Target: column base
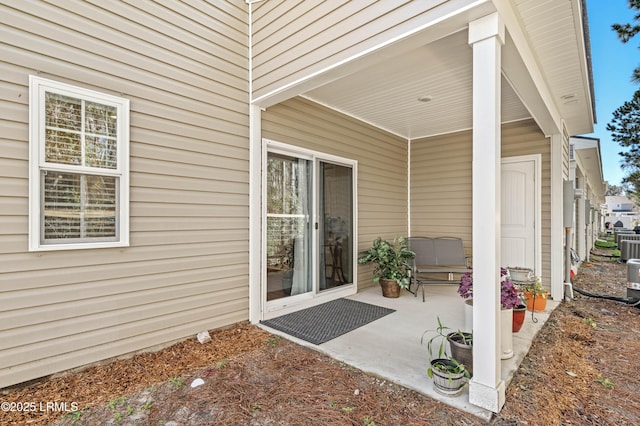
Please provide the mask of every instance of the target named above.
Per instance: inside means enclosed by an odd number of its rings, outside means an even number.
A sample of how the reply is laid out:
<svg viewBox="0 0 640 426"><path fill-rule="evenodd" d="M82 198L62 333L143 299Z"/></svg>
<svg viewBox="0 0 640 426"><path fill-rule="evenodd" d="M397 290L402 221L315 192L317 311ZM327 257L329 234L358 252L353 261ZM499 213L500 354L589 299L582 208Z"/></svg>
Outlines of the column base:
<svg viewBox="0 0 640 426"><path fill-rule="evenodd" d="M474 405L486 409L495 413L499 413L505 402L505 394L506 386L504 381L500 381L495 389L475 381L472 379L469 383L469 402Z"/></svg>

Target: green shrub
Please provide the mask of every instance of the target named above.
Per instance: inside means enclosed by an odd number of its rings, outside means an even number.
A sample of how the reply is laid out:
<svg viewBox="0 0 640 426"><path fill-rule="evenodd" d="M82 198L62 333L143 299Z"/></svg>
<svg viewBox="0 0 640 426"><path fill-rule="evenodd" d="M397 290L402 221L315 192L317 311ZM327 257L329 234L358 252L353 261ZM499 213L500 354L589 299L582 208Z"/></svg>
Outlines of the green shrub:
<svg viewBox="0 0 640 426"><path fill-rule="evenodd" d="M598 248L614 248L616 247L616 243L614 242L599 240L599 239L595 241L595 246Z"/></svg>

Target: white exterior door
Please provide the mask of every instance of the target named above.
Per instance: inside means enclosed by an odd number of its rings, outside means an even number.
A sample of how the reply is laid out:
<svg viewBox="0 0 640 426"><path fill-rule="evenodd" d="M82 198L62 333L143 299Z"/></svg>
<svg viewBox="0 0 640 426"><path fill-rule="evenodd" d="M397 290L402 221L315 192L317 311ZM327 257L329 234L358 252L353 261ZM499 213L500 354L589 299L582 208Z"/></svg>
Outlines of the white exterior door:
<svg viewBox="0 0 640 426"><path fill-rule="evenodd" d="M506 158L502 161L501 184L501 266L522 267L530 268L539 274L539 246L535 228L538 228L540 206L538 201L540 184L539 179L539 162L535 156L531 157L522 157Z"/></svg>

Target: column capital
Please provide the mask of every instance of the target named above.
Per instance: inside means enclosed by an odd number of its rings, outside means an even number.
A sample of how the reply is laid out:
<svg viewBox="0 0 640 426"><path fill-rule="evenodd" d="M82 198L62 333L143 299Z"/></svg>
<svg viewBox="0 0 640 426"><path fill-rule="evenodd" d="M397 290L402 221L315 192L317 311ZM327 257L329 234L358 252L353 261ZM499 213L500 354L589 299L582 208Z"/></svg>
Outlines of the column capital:
<svg viewBox="0 0 640 426"><path fill-rule="evenodd" d="M471 46L476 43L495 36L503 46L505 39L505 26L503 21L497 12L493 13L485 16L474 21L469 22L468 42Z"/></svg>

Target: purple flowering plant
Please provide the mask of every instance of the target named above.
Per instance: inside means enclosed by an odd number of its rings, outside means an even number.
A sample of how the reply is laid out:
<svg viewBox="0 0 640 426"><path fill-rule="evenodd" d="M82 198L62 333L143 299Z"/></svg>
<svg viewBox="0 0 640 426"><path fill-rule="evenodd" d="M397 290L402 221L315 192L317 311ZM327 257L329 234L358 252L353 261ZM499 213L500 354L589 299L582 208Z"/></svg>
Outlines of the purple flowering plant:
<svg viewBox="0 0 640 426"><path fill-rule="evenodd" d="M501 282L501 304L503 309L511 309L522 303L520 292L512 282L506 268L500 268ZM473 278L471 268L469 271L462 275L459 287L458 292L462 298L468 298L473 296Z"/></svg>

